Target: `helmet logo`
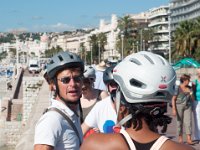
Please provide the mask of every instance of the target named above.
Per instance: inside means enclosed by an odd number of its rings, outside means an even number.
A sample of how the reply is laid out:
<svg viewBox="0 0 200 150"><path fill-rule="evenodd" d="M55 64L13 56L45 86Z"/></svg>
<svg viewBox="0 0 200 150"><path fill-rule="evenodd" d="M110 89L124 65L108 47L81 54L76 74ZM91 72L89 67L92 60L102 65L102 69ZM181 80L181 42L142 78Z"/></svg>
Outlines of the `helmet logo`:
<svg viewBox="0 0 200 150"><path fill-rule="evenodd" d="M168 77L164 76L161 76L161 82L165 82L166 84L166 78Z"/></svg>
<svg viewBox="0 0 200 150"><path fill-rule="evenodd" d="M160 84L159 87L161 89L166 89L167 87L168 86L164 84Z"/></svg>

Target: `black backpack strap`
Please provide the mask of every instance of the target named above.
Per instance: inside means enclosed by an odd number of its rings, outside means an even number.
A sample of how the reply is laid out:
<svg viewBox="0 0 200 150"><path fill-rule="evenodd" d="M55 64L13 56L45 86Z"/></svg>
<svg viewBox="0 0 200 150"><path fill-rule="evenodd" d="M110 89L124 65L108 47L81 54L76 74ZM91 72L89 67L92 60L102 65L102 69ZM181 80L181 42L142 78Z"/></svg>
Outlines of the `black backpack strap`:
<svg viewBox="0 0 200 150"><path fill-rule="evenodd" d="M77 135L79 139L80 143L81 146L82 141L79 134L77 129L73 122L72 121L67 115L57 108L53 107L52 107L48 109L44 112L52 111L56 111L57 112L65 118L69 124L73 129Z"/></svg>

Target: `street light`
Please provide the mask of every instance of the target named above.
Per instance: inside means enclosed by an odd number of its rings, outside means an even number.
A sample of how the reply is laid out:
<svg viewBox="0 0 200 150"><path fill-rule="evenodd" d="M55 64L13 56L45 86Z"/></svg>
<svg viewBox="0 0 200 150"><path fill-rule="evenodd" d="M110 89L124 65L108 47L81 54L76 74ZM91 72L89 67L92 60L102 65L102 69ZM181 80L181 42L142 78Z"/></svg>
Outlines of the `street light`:
<svg viewBox="0 0 200 150"><path fill-rule="evenodd" d="M171 15L170 17L171 13L169 11L168 18L168 22L169 36L169 62L171 65Z"/></svg>
<svg viewBox="0 0 200 150"><path fill-rule="evenodd" d="M140 51L142 51L143 45L143 32L141 28L140 33L141 31L140 36Z"/></svg>
<svg viewBox="0 0 200 150"><path fill-rule="evenodd" d="M99 46L98 55L98 60L100 64L100 41L98 41L98 48Z"/></svg>
<svg viewBox="0 0 200 150"><path fill-rule="evenodd" d="M145 50L145 40L143 40L143 50Z"/></svg>
<svg viewBox="0 0 200 150"><path fill-rule="evenodd" d="M92 66L93 55L92 48L92 44L90 44L91 57L91 64Z"/></svg>
<svg viewBox="0 0 200 150"><path fill-rule="evenodd" d="M19 73L19 53L18 40L19 39L16 35L15 37L16 41L16 61L17 71L17 75L16 73L17 77Z"/></svg>
<svg viewBox="0 0 200 150"><path fill-rule="evenodd" d="M122 32L121 37L122 43L121 56L121 60L122 60L124 56L123 57L124 53L123 55L124 51L124 34Z"/></svg>
<svg viewBox="0 0 200 150"><path fill-rule="evenodd" d="M137 52L139 52L139 41L135 42L137 43Z"/></svg>

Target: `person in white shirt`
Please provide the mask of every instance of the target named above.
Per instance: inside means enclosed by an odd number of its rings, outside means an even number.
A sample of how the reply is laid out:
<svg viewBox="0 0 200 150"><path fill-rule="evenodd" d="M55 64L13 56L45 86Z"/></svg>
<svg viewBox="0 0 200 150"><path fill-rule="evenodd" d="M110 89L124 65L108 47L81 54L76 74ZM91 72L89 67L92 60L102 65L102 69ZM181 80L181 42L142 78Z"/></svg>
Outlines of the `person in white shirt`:
<svg viewBox="0 0 200 150"><path fill-rule="evenodd" d="M98 128L100 132L105 133L113 133L113 126L115 126L117 119L116 113L113 101L114 101L115 93L116 90L118 86L116 82L114 80L112 75L114 66L106 69L103 76L103 80L108 89L108 91L110 94L108 97L98 102L92 109L86 117L84 121L81 126L84 135L89 129L94 128Z"/></svg>
<svg viewBox="0 0 200 150"><path fill-rule="evenodd" d="M82 82L84 67L84 63L77 54L66 52L60 52L52 57L47 67L47 74L49 78L53 81L53 88L55 91L55 98L52 99L52 103L47 112L41 116L36 125L35 129L34 146L34 150L68 150L66 149L74 150L78 150L82 142L83 137L82 133L81 128L80 118L78 114L81 94L82 92ZM53 111L56 109L57 111ZM69 120L65 119L68 118Z"/></svg>

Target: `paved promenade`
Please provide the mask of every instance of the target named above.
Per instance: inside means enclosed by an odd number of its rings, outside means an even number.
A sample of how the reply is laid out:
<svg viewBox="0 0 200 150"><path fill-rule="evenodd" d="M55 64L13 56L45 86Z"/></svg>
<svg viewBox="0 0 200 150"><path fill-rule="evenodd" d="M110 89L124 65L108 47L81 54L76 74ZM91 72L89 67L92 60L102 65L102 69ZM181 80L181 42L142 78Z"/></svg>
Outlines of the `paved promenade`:
<svg viewBox="0 0 200 150"><path fill-rule="evenodd" d="M168 107L168 114L171 118L172 117L172 122L168 127L166 134L166 136L172 139L172 140L177 141L176 128L176 117L172 116L171 117L171 111L172 113L171 108L172 107ZM200 150L200 143L198 144L192 145L192 148L193 146L196 150ZM184 134L184 140L186 143L186 138ZM194 125L193 121L192 124ZM194 129L194 128L195 127L191 128ZM194 130L193 133L195 132ZM192 137L193 139L193 136Z"/></svg>
<svg viewBox="0 0 200 150"><path fill-rule="evenodd" d="M29 124L25 127L23 137L20 141L16 147L16 150L31 150L33 149L34 131L35 125L37 121L41 115L44 110L49 104L49 95L48 86L46 82L45 81L41 89L39 94L39 98L36 104L36 108L35 106L32 114L31 117ZM166 136L170 137L172 140L177 141L176 134L176 120L173 116L172 119L173 117L172 123L168 126L168 130L167 131ZM200 143L193 146L196 150L200 150ZM169 107L168 113L171 114L171 108Z"/></svg>
<svg viewBox="0 0 200 150"><path fill-rule="evenodd" d="M31 114L30 118L31 118L29 122L25 128L22 137L16 147L16 150L31 150L33 149L34 133L35 125L38 119L39 119L43 112L45 108L47 108L49 105L49 91L48 84L45 82L44 82L38 96L39 98Z"/></svg>

